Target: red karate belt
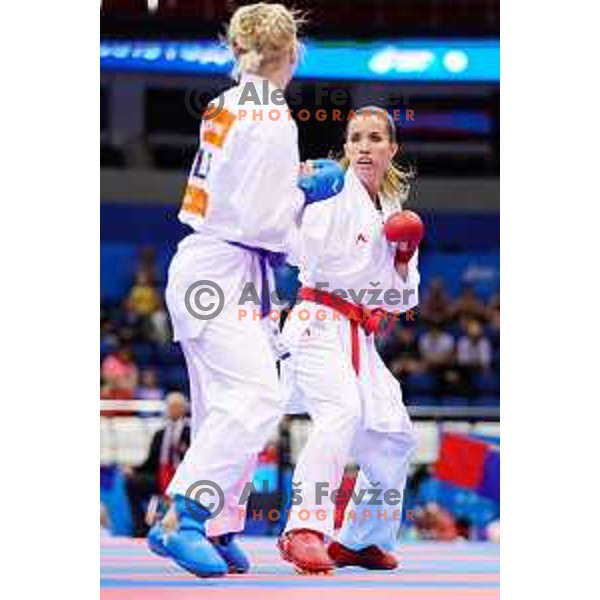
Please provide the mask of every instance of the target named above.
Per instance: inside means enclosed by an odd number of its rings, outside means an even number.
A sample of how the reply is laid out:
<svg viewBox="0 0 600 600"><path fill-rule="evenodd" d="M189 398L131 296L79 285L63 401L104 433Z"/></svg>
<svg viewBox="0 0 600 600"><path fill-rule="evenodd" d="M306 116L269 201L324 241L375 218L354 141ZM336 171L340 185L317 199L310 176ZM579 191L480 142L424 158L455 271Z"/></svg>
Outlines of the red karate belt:
<svg viewBox="0 0 600 600"><path fill-rule="evenodd" d="M312 302L323 305L336 310L350 321L351 333L351 351L352 363L356 374L359 375L360 371L360 350L358 333L359 327L362 327L367 336L373 333L377 330L380 320L385 316L385 311L381 309L377 309L372 311L361 305L357 305L347 301L340 297L325 291L312 288L302 287L299 292L299 296L303 300Z"/></svg>

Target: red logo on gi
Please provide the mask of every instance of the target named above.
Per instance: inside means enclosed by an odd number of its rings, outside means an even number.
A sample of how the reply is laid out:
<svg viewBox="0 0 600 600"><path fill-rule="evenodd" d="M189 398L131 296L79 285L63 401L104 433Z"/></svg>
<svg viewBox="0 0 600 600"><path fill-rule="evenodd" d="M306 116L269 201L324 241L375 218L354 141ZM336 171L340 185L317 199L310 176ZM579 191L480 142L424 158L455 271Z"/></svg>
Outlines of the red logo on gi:
<svg viewBox="0 0 600 600"><path fill-rule="evenodd" d="M357 245L362 242L366 244L369 241L367 237L364 233L360 232L357 237L356 239L356 243Z"/></svg>

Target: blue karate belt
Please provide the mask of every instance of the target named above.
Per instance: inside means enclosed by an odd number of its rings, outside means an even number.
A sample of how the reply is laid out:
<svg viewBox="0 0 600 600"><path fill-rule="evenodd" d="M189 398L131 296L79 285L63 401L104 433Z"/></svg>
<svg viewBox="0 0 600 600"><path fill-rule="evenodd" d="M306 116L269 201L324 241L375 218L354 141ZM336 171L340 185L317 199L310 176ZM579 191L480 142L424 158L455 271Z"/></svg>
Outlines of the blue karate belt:
<svg viewBox="0 0 600 600"><path fill-rule="evenodd" d="M229 244L240 248L250 252L259 259L261 278L261 318L266 318L269 314L271 310L271 295L267 270L267 263L273 270L285 264L286 253L269 251L261 248L252 247L238 242L228 241Z"/></svg>

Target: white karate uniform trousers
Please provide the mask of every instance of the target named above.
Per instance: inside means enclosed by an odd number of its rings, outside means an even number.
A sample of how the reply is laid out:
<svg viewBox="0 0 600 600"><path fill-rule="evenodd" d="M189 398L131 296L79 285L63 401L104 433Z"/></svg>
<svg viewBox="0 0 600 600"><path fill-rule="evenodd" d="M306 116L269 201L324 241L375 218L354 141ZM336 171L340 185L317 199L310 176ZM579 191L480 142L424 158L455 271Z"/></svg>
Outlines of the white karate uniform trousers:
<svg viewBox="0 0 600 600"><path fill-rule="evenodd" d="M413 429L401 399L399 386L378 355L371 335L368 340L363 331L359 331L361 370L361 381L356 375L351 362L349 321L342 317L342 322L334 322L328 309L328 320L310 323L309 333L298 337L288 332L289 339L294 340L291 358L283 363L282 374L289 401L308 410L313 422L313 427L297 463L293 478L293 483L300 483L301 503L292 506L285 531L302 528L312 529L331 537L334 529L334 506L328 497L318 499L317 484L327 483L329 495L340 486L345 466L353 455L361 469L355 485L355 493L374 487L382 491L377 501L367 492L358 503L351 500L346 511L346 517L339 539L342 544L356 550L375 544L388 552L396 547L401 518L394 519L394 510L401 514L402 504L392 497L388 503L384 498L386 490L398 490L403 495L410 460L416 446ZM296 321L289 328L307 328ZM314 310L314 306L304 303L304 307ZM350 519L351 511L355 511L356 519ZM378 403L379 407L364 405Z"/></svg>
<svg viewBox="0 0 600 600"><path fill-rule="evenodd" d="M245 505L239 502L245 484L251 482L257 455L274 432L282 414L282 401L273 353L264 328L260 321L247 318L240 320L237 305L225 306L221 314L207 322L197 338L181 340L190 380L193 440L167 491L169 496L184 495L194 483L204 479L214 482L224 491L225 505L219 515L207 522L208 536L243 531ZM207 494L199 498L208 504L217 503L218 499Z"/></svg>

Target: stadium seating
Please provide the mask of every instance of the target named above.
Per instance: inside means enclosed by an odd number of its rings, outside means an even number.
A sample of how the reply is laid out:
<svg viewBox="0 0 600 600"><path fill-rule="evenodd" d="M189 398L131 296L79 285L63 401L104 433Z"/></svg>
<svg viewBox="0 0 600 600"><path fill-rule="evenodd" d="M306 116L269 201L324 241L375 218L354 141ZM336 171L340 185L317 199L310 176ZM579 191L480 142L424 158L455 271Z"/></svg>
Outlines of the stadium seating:
<svg viewBox="0 0 600 600"><path fill-rule="evenodd" d="M107 313L119 315L132 286L142 248L151 244L154 250L157 285L161 295L167 278L168 265L176 249L176 245L186 232L176 219L176 207L161 205L145 205L133 207L125 203L101 206L102 227L101 260L101 302ZM498 215L481 215L425 214L428 234L425 245L420 254L420 267L422 282L422 298L429 282L434 278L442 278L450 297L456 298L465 285L470 285L481 300L486 301L499 292ZM475 397L468 398L462 393L448 393L439 398L436 388L436 379L429 372L402 377L404 400L407 405L434 406L498 406L500 389L499 374L500 351L498 333L485 324L485 331L492 344L492 372L479 374L473 382ZM188 385L184 359L179 346L173 343L161 345L151 340L133 339L132 352L137 366L142 369L151 367L156 370L160 386L166 390L188 390ZM287 269L278 280L278 288L293 296L297 285L296 269ZM445 329L456 340L465 333L463 327L457 320L445 324ZM101 340L100 354L102 359L115 348L106 340ZM417 338L426 330L427 324L417 317L414 327ZM131 213L136 215L135 221L131 219Z"/></svg>

